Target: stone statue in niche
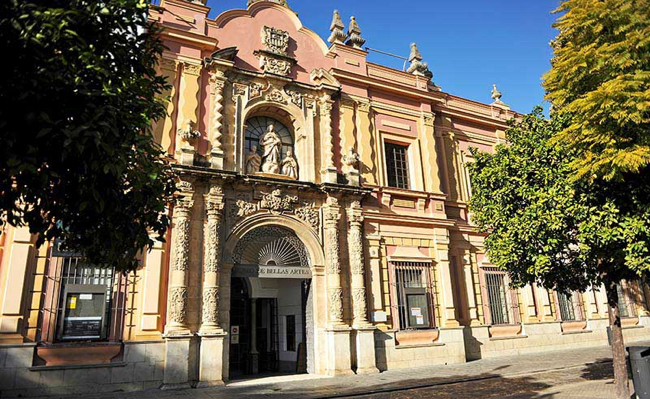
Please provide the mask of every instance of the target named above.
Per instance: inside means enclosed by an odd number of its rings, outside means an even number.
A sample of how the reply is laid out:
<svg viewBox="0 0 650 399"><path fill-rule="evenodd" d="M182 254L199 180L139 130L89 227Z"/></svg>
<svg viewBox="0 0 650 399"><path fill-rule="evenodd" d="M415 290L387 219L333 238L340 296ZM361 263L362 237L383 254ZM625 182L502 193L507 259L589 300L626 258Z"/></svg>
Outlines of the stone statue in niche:
<svg viewBox="0 0 650 399"><path fill-rule="evenodd" d="M298 165L297 161L293 155L293 150L288 148L286 157L282 160L282 171L281 169L282 174L292 178L297 179L298 175Z"/></svg>
<svg viewBox="0 0 650 399"><path fill-rule="evenodd" d="M252 146L250 151L246 158L245 164L246 174L253 174L260 171L261 163L262 165L262 160L261 156L257 152L257 146Z"/></svg>
<svg viewBox="0 0 650 399"><path fill-rule="evenodd" d="M262 172L266 173L279 174L280 172L280 162L282 143L280 137L274 130L274 125L270 124L267 129L266 133L262 137L260 141L263 151L263 155Z"/></svg>

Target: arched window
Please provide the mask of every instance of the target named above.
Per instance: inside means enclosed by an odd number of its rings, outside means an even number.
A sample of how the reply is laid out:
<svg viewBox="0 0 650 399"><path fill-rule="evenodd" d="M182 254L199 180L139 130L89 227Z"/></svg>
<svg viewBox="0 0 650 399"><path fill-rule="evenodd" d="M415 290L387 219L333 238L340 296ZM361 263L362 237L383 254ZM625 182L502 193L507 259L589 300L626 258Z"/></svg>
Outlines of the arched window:
<svg viewBox="0 0 650 399"><path fill-rule="evenodd" d="M256 116L246 120L245 145L246 154L250 153L253 146L256 146L258 154L262 156L262 151L259 143L260 139L264 134L266 132L269 125L274 125L274 130L279 136L282 142L282 158L285 157L288 149L293 149L293 138L288 128L280 122L272 118L264 116Z"/></svg>

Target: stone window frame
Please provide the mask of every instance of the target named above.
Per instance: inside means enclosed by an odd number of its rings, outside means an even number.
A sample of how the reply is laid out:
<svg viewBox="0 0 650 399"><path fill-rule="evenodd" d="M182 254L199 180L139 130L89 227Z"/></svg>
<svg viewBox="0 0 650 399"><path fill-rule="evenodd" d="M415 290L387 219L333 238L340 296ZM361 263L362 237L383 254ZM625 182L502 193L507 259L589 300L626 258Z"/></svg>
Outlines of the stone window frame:
<svg viewBox="0 0 650 399"><path fill-rule="evenodd" d="M517 289L512 289L509 285L509 278L506 272L500 270L495 266L481 266L479 269L479 278L481 290L483 311L485 321L485 325L497 326L502 325L517 325L521 323L521 318L518 294ZM502 277L503 285L505 293L505 308L508 319L506 323L493 323L493 318L488 291L487 281L488 275L497 275Z"/></svg>
<svg viewBox="0 0 650 399"><path fill-rule="evenodd" d="M391 132L379 129L380 139L377 144L378 156L379 163L378 168L382 181L379 183L383 186L388 187L388 172L386 162L386 157L385 144L388 143L400 145L407 147L407 158L409 187L405 189L397 189L397 190L420 191L425 191L423 180L424 174L422 162L415 162L415 160L421 159L422 155L420 149L420 142L419 138L405 135L401 135Z"/></svg>
<svg viewBox="0 0 650 399"><path fill-rule="evenodd" d="M389 283L390 305L393 328L399 331L416 330L437 329L435 309L435 289L436 285L435 276L435 268L433 263L420 260L408 261L400 261L392 260L388 262L389 270ZM423 279L426 285L425 289L427 301L428 326L419 328L403 325L406 321L403 322L400 313L400 299L398 295L397 282L397 270L403 267L407 267L419 269L424 274ZM408 314L404 316L405 320L408 318ZM402 306L406 307L406 303Z"/></svg>

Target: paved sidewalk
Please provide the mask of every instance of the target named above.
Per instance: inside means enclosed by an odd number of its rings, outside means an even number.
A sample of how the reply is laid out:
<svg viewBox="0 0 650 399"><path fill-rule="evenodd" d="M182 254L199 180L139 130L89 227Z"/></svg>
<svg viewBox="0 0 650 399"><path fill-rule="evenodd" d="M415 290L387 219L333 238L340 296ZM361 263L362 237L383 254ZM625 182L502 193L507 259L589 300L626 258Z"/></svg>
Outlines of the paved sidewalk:
<svg viewBox="0 0 650 399"><path fill-rule="evenodd" d="M355 396L369 398L482 397L543 398L611 398L613 393L611 370L611 349L605 346L490 359L485 359L462 364L445 365L389 371L368 375L356 375L334 378L305 375L297 376L278 376L230 383L225 387L171 391L152 390L143 392L111 393L84 395L84 399L143 398L185 398L218 399L271 398L279 397L308 399Z"/></svg>

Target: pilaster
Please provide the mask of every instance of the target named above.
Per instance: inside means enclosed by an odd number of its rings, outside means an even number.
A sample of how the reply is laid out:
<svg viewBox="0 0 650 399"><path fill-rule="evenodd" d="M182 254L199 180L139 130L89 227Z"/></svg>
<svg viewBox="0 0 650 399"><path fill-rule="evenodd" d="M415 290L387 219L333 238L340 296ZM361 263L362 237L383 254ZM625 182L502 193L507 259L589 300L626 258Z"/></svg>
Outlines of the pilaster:
<svg viewBox="0 0 650 399"><path fill-rule="evenodd" d="M480 325L478 307L476 299L475 285L474 283L473 274L472 255L468 247L462 250L460 258L462 265L462 272L465 284L466 295L467 299L468 315L471 326Z"/></svg>
<svg viewBox="0 0 650 399"><path fill-rule="evenodd" d="M320 125L322 152L322 160L321 181L328 183L337 183L337 169L334 163L334 139L332 131L332 106L333 102L327 94L320 99Z"/></svg>
<svg viewBox="0 0 650 399"><path fill-rule="evenodd" d="M346 96L342 96L339 102L340 105L339 110L339 131L341 154L347 154L351 150L356 149L356 139L355 135L356 125L354 115L355 117L355 106L356 102L352 99Z"/></svg>
<svg viewBox="0 0 650 399"><path fill-rule="evenodd" d="M0 342L5 343L14 342L22 342L23 338L20 334L24 317L24 294L27 272L31 263L34 258L34 247L32 237L27 227L12 228L13 234L12 240L8 244L7 253L4 255L8 257L1 275L5 282L0 281L0 287L4 286L4 291L2 297L0 319Z"/></svg>
<svg viewBox="0 0 650 399"><path fill-rule="evenodd" d="M161 93L161 97L170 99L166 104L166 116L155 125L154 132L155 139L161 146L163 150L170 154L174 152L172 145L175 136L173 115L175 111L175 99L177 92L177 80L179 63L177 60L162 58L160 66L162 75L170 86L170 88Z"/></svg>
<svg viewBox="0 0 650 399"><path fill-rule="evenodd" d="M330 326L335 327L345 326L343 319L343 294L341 278L340 236L339 236L341 213L338 198L330 195L327 199L327 203L325 211L325 223L324 221L325 235L326 266L328 293L328 318Z"/></svg>
<svg viewBox="0 0 650 399"><path fill-rule="evenodd" d="M527 285L521 289L522 298L523 302L523 310L524 322L533 323L539 322L539 319L537 315L537 310L535 294L531 285Z"/></svg>
<svg viewBox="0 0 650 399"><path fill-rule="evenodd" d="M435 229L434 233L435 241L435 255L437 263L436 267L439 272L442 296L442 327L456 327L460 326L456 314L456 305L454 300L451 265L449 258L449 237L448 230L444 229Z"/></svg>
<svg viewBox="0 0 650 399"><path fill-rule="evenodd" d="M184 165L193 165L195 160L196 150L196 144L200 134L197 129L197 124L199 120L200 81L201 65L187 62L182 62L182 72L180 80L178 108L177 131L177 151L176 156L179 162Z"/></svg>
<svg viewBox="0 0 650 399"><path fill-rule="evenodd" d="M420 120L420 129L422 141L422 158L424 162L424 167L425 185L426 191L432 192L438 194L442 194L442 187L440 175L440 167L439 165L434 126L435 115L431 113L422 113Z"/></svg>
<svg viewBox="0 0 650 399"><path fill-rule="evenodd" d="M211 145L210 156L210 164L212 168L224 170L224 152L222 143L223 131L223 121L222 123L224 108L224 91L226 83L226 79L224 71L220 69L216 69L210 72L211 108L212 113L210 120L210 141Z"/></svg>
<svg viewBox="0 0 650 399"><path fill-rule="evenodd" d="M378 185L377 177L376 154L373 153L373 144L377 141L373 120L370 101L366 100L358 100L357 126L357 132L363 132L364 139L357 142L357 150L359 154L361 165L360 170L363 183L371 185Z"/></svg>

